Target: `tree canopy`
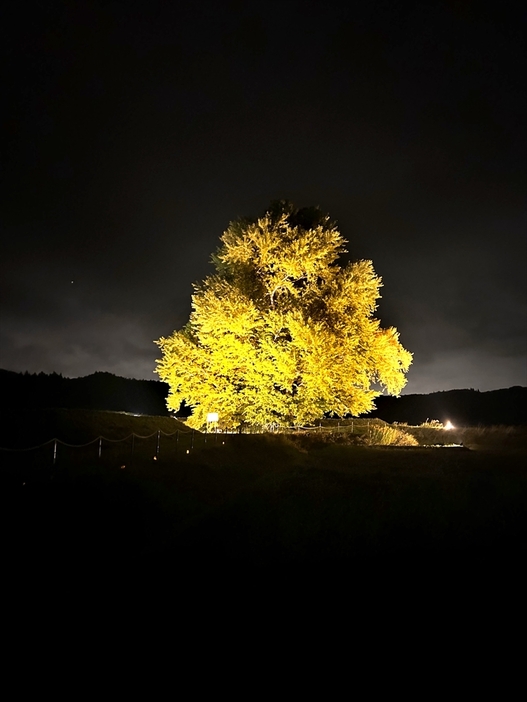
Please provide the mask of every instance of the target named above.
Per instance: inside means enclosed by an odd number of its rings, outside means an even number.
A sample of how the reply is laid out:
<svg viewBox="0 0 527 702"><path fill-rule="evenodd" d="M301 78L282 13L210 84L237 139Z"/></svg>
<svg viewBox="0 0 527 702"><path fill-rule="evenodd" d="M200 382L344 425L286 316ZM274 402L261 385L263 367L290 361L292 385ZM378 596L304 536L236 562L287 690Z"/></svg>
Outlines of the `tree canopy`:
<svg viewBox="0 0 527 702"><path fill-rule="evenodd" d="M333 222L317 208L296 209L290 202L274 203L258 220L241 219L231 223L221 238L222 244L212 258L217 271L195 287L190 318L184 328L156 342L163 351L155 372L170 386L167 407L177 410L183 400L194 409L188 423L195 428L204 428L208 413L218 412L220 428L233 429L244 425L261 426L289 426L310 423L328 413L340 416L362 414L374 408L374 400L384 389L391 394L399 394L406 383L406 374L413 356L400 345L398 331L392 327L383 330L374 315L382 282L367 259L339 266L339 257L346 252L344 239Z"/></svg>

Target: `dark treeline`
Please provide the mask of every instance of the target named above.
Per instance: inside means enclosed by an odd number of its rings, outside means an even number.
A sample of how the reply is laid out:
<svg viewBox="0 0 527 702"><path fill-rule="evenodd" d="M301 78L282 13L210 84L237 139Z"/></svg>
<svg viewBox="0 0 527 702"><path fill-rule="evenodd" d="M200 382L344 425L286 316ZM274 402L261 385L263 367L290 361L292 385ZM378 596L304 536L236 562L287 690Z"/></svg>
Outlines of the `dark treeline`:
<svg viewBox="0 0 527 702"><path fill-rule="evenodd" d="M49 375L42 373L36 374L16 373L0 369L1 404L3 409L20 408L66 408L123 411L131 413L164 416L168 415L165 401L168 393L168 384L159 381L128 379L105 372L98 372L81 378L67 378L55 373Z"/></svg>
<svg viewBox="0 0 527 702"><path fill-rule="evenodd" d="M70 379L57 374L22 374L0 369L1 407L5 410L20 408L67 408L118 411L163 416L168 415L165 401L168 393L168 385L161 381L128 379L105 372L98 372L88 376ZM427 395L406 395L399 397L381 396L376 401L377 409L366 416L379 418L389 422L405 422L411 424L420 424L429 419L437 419L444 423L448 418L454 425L463 426L518 425L527 423L527 387L516 387L485 392L468 389L432 393ZM178 414L184 416L189 414L183 407Z"/></svg>
<svg viewBox="0 0 527 702"><path fill-rule="evenodd" d="M527 423L527 387L516 386L511 388L482 392L471 389L465 389L437 392L425 395L404 395L400 397L380 396L376 401L377 409L369 415L390 422L404 422L415 426L429 420L436 419L444 423L449 420L456 426L522 425Z"/></svg>

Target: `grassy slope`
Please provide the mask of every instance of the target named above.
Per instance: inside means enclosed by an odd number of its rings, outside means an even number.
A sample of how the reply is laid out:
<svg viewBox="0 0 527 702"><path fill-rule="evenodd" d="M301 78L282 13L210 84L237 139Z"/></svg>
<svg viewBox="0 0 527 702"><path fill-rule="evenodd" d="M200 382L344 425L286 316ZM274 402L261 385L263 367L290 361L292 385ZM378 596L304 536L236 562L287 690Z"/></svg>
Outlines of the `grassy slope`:
<svg viewBox="0 0 527 702"><path fill-rule="evenodd" d="M527 476L517 455L497 454L451 450L417 450L409 452L327 445L304 454L276 460L238 496L187 529L183 540L212 559L236 561L240 559L264 568L271 563L346 566L357 560L386 559L427 560L446 557L483 559L501 553L511 545L522 545L525 534L524 506L527 495Z"/></svg>
<svg viewBox="0 0 527 702"><path fill-rule="evenodd" d="M372 449L319 442L300 447L285 437L230 436L225 444L213 443L154 462L144 456L122 470L108 455L108 461L99 463L92 456L64 458L54 467L10 460L4 463L3 513L8 515L7 549L13 558L66 563L110 564L138 559L168 564L186 572L215 571L241 564L264 571L271 567L335 568L359 572L361 568L440 564L484 563L516 557L525 552L527 480L522 454L502 451Z"/></svg>
<svg viewBox="0 0 527 702"><path fill-rule="evenodd" d="M527 480L524 450L507 451L502 445L510 431L495 432L493 450L468 451L460 449L372 449L324 441L324 432L299 439L282 436L208 436L200 435L192 447L190 434L162 441L159 461L154 461L155 440L135 443L133 461L128 443L104 445L100 462L92 445L84 450L61 447L56 466L52 466L50 446L39 452L3 454L3 513L9 518L5 551L14 562L23 562L107 564L138 559L167 564L185 572L216 571L241 565L266 570L271 567L334 568L359 572L364 568L420 567L424 564L509 561L525 552ZM59 436L77 440L99 435L118 438L132 430L146 435L161 427L160 419L173 429L175 420L73 413L54 415L55 426L65 432ZM32 423L22 423L27 441Z"/></svg>
<svg viewBox="0 0 527 702"><path fill-rule="evenodd" d="M121 439L133 433L145 436L154 433L159 429L166 433L172 433L177 430L187 432L191 430L183 423L170 417L141 415L137 416L122 412L74 409L27 409L14 412L0 411L0 446L11 448L24 448L38 445L55 437L72 444L82 444L101 436L114 440Z"/></svg>

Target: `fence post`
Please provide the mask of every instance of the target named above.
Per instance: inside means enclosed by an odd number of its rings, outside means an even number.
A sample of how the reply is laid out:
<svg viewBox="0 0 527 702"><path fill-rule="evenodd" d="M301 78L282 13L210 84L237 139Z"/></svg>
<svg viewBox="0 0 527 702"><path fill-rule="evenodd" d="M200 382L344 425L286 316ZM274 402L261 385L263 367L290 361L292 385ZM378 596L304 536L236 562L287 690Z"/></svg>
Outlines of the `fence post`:
<svg viewBox="0 0 527 702"><path fill-rule="evenodd" d="M194 430L192 430L191 433L191 449L193 449L194 443Z"/></svg>
<svg viewBox="0 0 527 702"><path fill-rule="evenodd" d="M54 442L53 455L53 465L56 465L57 451L57 441L55 438Z"/></svg>
<svg viewBox="0 0 527 702"><path fill-rule="evenodd" d="M101 459L102 447L102 437L99 438L98 453L98 457L99 461Z"/></svg>
<svg viewBox="0 0 527 702"><path fill-rule="evenodd" d="M160 430L158 430L157 435L156 455L156 460L159 460L160 444Z"/></svg>

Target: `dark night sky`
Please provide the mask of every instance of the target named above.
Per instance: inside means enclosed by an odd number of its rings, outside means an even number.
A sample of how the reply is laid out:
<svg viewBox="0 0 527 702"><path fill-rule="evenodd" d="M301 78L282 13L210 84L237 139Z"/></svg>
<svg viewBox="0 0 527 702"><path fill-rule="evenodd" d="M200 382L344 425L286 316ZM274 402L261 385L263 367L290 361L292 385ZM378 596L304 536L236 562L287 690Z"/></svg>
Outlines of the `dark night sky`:
<svg viewBox="0 0 527 702"><path fill-rule="evenodd" d="M152 341L183 325L189 316L191 284L210 272L209 258L229 221L243 215L258 216L273 199L288 198L300 206L319 205L338 222L353 259L370 258L385 282L379 312L383 325L395 325L414 359L405 393L468 387L483 390L527 384L526 341L526 178L524 18L512 3L453 2L199 2L13 2L0 19L3 79L0 295L1 299L0 367L18 371L56 371L72 377L102 370L130 377L151 378L158 351Z"/></svg>

